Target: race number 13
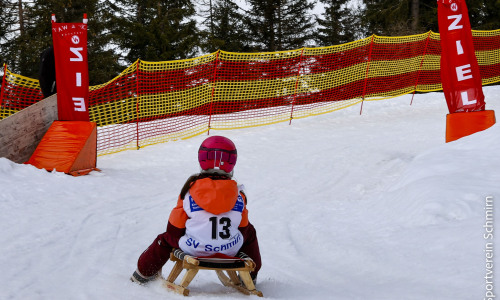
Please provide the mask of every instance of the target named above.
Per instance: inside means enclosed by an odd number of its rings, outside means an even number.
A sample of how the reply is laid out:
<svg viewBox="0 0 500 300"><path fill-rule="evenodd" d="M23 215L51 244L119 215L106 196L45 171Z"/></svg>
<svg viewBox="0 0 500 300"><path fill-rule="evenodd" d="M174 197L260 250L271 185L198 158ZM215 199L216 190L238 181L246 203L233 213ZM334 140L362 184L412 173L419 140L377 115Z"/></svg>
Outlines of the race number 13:
<svg viewBox="0 0 500 300"><path fill-rule="evenodd" d="M215 216L210 218L209 219L212 224L212 239L216 239L219 237L223 239L227 239L230 237L230 233L229 229L231 226L231 219L226 217L223 217L219 219ZM219 225L221 225L220 229Z"/></svg>

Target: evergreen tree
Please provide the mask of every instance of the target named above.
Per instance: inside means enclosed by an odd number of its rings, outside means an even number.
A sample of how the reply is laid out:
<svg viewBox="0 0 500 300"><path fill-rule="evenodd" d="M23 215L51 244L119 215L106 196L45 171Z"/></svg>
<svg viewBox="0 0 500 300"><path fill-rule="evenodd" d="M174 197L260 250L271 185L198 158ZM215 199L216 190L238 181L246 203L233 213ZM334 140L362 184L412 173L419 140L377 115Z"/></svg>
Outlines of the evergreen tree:
<svg viewBox="0 0 500 300"><path fill-rule="evenodd" d="M205 20L202 24L207 28L202 31L203 42L202 45L202 49L207 52L213 52L219 49L231 52L243 52L248 51L248 40L243 21L243 16L240 12L239 6L235 4L233 0L207 0L204 4L208 9L201 12L205 14Z"/></svg>
<svg viewBox="0 0 500 300"><path fill-rule="evenodd" d="M380 35L396 36L417 34L432 30L438 33L437 4L435 0L363 0L366 7L364 14L363 20L368 31ZM500 7L500 3L496 0L466 0L472 29L494 29L494 24L500 25L499 11Z"/></svg>
<svg viewBox="0 0 500 300"><path fill-rule="evenodd" d="M15 9L15 5L12 1L6 0L0 0L0 67L2 67L4 63L6 63L8 59L8 54L10 41L10 37L12 34L13 28L16 22L15 19L15 15L14 11ZM3 72L3 68L2 70L0 72Z"/></svg>
<svg viewBox="0 0 500 300"><path fill-rule="evenodd" d="M125 53L124 59L129 63L139 59L150 61L163 61L188 58L196 53L197 48L200 43L196 26L196 22L192 19L195 13L194 7L191 0L163 0L159 1L147 0L120 0L121 6L129 8L117 20L118 27L114 32L117 41L120 47Z"/></svg>
<svg viewBox="0 0 500 300"><path fill-rule="evenodd" d="M94 85L104 83L112 79L120 73L127 65L120 63L120 56L118 48L114 43L113 28L118 28L114 22L115 18L115 14L119 11L118 7L111 0L98 0L96 4L94 13L87 13L89 19L88 24L88 47L89 75L90 85Z"/></svg>
<svg viewBox="0 0 500 300"><path fill-rule="evenodd" d="M369 32L380 35L393 36L399 36L417 34L432 30L437 32L438 28L437 19L437 4L435 0L365 0L366 8L364 18L365 25Z"/></svg>
<svg viewBox="0 0 500 300"><path fill-rule="evenodd" d="M500 29L500 0L485 0L480 3L474 3L472 14L469 6L469 11L471 23L475 25L471 29L484 30L493 30ZM477 22L472 20L476 18L480 19Z"/></svg>
<svg viewBox="0 0 500 300"><path fill-rule="evenodd" d="M28 16L29 6L21 0L5 1L3 8L6 14L2 18L6 19L7 23L3 25L6 30L4 38L2 42L2 54L3 58L11 70L15 71L27 76L32 76L34 68L31 66L36 62L34 58L30 53L32 49L30 46L32 41L29 36L28 32L32 23Z"/></svg>
<svg viewBox="0 0 500 300"><path fill-rule="evenodd" d="M14 18L12 10L13 10L14 6L14 4L7 0L0 0L0 47L6 39L11 26L14 24Z"/></svg>
<svg viewBox="0 0 500 300"><path fill-rule="evenodd" d="M0 0L0 40L2 40L6 35L7 30L6 17L6 7L8 3L6 0Z"/></svg>
<svg viewBox="0 0 500 300"><path fill-rule="evenodd" d="M279 0L249 0L251 7L246 13L245 21L250 33L250 37L252 43L251 47L257 51L277 51L276 41L277 15L276 10Z"/></svg>
<svg viewBox="0 0 500 300"><path fill-rule="evenodd" d="M252 47L258 51L271 51L290 50L303 47L312 41L314 36L313 32L315 24L312 16L309 11L314 8L314 3L308 0L247 0L251 7L246 16L246 25L252 38Z"/></svg>
<svg viewBox="0 0 500 300"><path fill-rule="evenodd" d="M360 25L360 14L358 9L346 7L350 0L320 0L325 6L325 11L322 15L323 18L317 16L317 22L320 27L317 29L316 40L318 45L323 46L327 46L340 44L352 41L363 37L363 30Z"/></svg>
<svg viewBox="0 0 500 300"><path fill-rule="evenodd" d="M314 7L314 2L303 0L287 0L278 7L278 15L279 19L278 28L278 50L284 50L295 49L310 45L313 43L315 23L311 12Z"/></svg>
<svg viewBox="0 0 500 300"><path fill-rule="evenodd" d="M410 7L410 0L365 0L366 9L365 20L369 32L379 35L396 36L407 35L412 34L410 27L411 21L409 17Z"/></svg>
<svg viewBox="0 0 500 300"><path fill-rule="evenodd" d="M500 29L500 0L484 0L483 10L484 14L483 21L474 29L489 30L493 30Z"/></svg>

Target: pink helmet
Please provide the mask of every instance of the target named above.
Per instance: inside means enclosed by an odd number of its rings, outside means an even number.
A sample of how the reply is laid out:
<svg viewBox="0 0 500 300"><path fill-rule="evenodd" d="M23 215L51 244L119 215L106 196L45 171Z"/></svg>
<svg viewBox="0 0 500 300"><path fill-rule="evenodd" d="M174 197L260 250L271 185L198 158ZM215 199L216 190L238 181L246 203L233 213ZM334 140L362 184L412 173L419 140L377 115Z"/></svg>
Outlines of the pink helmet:
<svg viewBox="0 0 500 300"><path fill-rule="evenodd" d="M198 154L198 159L202 170L219 169L229 174L233 169L236 163L237 157L237 151L235 146L233 142L229 139L225 137L221 136L211 136L204 140L199 149Z"/></svg>

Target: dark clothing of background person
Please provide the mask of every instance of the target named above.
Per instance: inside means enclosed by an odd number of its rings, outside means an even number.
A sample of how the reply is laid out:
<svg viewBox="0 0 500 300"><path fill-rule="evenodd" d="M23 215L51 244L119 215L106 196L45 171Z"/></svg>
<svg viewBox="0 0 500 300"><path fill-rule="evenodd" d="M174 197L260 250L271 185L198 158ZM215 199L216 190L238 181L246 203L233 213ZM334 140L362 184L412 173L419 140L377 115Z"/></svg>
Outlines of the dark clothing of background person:
<svg viewBox="0 0 500 300"><path fill-rule="evenodd" d="M56 93L57 92L56 87L56 78L55 63L54 50L52 46L43 51L39 58L41 58L39 74L39 79L40 85L44 99Z"/></svg>

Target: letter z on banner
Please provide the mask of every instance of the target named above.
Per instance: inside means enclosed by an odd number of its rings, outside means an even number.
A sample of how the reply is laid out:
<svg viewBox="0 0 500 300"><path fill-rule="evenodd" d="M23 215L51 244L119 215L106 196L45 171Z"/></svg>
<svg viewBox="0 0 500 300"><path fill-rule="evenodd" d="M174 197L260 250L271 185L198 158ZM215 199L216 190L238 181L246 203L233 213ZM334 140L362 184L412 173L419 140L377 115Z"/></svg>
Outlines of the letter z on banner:
<svg viewBox="0 0 500 300"><path fill-rule="evenodd" d="M468 11L465 0L438 0L438 22L440 34L441 49L441 77L443 89L450 113L461 112L481 111L485 109L484 95L482 89L482 83L476 56L474 49Z"/></svg>
<svg viewBox="0 0 500 300"><path fill-rule="evenodd" d="M87 51L87 19L85 14L83 23L56 23L54 14L52 16L52 31L56 70L58 116L59 120L68 121L89 121L88 105L89 85Z"/></svg>

